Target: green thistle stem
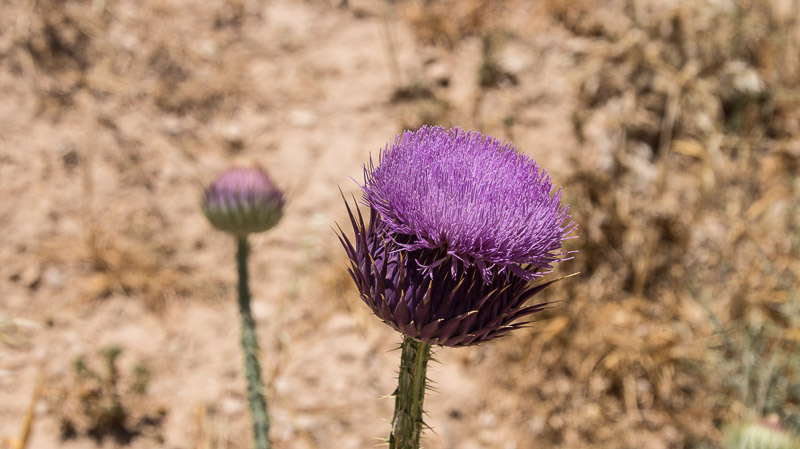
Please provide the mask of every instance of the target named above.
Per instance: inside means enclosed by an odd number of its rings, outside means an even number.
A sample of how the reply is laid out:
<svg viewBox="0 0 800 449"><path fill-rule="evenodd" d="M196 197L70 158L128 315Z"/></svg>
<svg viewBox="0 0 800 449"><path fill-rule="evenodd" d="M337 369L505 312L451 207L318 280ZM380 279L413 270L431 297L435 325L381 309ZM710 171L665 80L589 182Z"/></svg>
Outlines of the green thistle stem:
<svg viewBox="0 0 800 449"><path fill-rule="evenodd" d="M395 398L395 408L389 442L389 449L418 449L421 435L424 424L422 417L425 391L427 363L430 359L430 345L405 336L401 348L401 362L399 374L398 387L394 394Z"/></svg>
<svg viewBox="0 0 800 449"><path fill-rule="evenodd" d="M248 285L248 266L247 266L249 247L246 236L237 237L237 263L239 279L238 288L238 300L241 319L241 339L245 362L245 372L247 383L247 395L253 421L254 435L254 449L270 449L269 430L270 425L258 358L258 347L255 326L250 307L250 293Z"/></svg>

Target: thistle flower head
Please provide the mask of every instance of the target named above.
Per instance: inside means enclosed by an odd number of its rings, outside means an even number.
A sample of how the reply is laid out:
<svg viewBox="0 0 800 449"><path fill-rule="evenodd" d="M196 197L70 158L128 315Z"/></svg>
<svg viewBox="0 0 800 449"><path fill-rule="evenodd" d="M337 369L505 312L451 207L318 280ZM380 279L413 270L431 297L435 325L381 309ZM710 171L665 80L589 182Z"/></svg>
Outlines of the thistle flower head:
<svg viewBox="0 0 800 449"><path fill-rule="evenodd" d="M242 236L267 230L274 226L281 218L285 200L281 191L261 167L234 167L225 171L204 191L201 202L201 206L206 216L213 226L218 229L236 236Z"/></svg>
<svg viewBox="0 0 800 449"><path fill-rule="evenodd" d="M564 255L561 249L562 241L576 226L570 219L568 206L560 204L561 190L554 191L550 176L530 158L518 152L513 145L476 132L436 127L424 127L416 131L407 131L381 152L377 168L371 163L365 169L364 197L366 204L378 212L390 233L411 236L402 246L409 251L420 249L439 250L454 259L454 276L461 265L478 267L487 282L495 266L500 273L507 269L526 279L538 276ZM538 270L518 269L521 264L531 265Z"/></svg>
<svg viewBox="0 0 800 449"><path fill-rule="evenodd" d="M529 281L540 276L566 254L562 249L562 242L576 227L568 214L568 206L560 204L560 190L554 193L549 176L530 159L492 137L458 129L422 128L402 135L381 153L378 166L365 166L364 201L370 209L370 217L367 223L360 212L347 207L354 233L352 242L340 229L340 238L350 260L350 273L364 301L378 317L403 334L430 344L464 346L491 340L525 324L515 320L542 309L546 304L526 306L526 301L555 281L532 286Z"/></svg>

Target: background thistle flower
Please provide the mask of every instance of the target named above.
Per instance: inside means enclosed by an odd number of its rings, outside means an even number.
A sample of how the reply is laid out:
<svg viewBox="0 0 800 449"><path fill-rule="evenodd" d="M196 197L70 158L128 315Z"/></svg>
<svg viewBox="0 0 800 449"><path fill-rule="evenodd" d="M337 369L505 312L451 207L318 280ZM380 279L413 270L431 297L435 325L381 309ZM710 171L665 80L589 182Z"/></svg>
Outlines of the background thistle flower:
<svg viewBox="0 0 800 449"><path fill-rule="evenodd" d="M252 167L237 167L231 168L222 173L204 192L201 203L204 213L213 226L222 231L239 236L266 231L276 225L282 215L285 200L281 191L262 168L256 166Z"/></svg>
<svg viewBox="0 0 800 449"><path fill-rule="evenodd" d="M273 227L281 219L284 202L284 196L264 170L259 167L242 168L238 167L229 169L220 175L204 192L201 204L203 211L213 226L234 236L237 243L238 299L241 322L241 343L243 348L248 400L253 423L253 449L269 449L271 445L269 438L270 421L265 398L258 353L257 335L250 305L250 293L248 279L249 234L265 231Z"/></svg>
<svg viewBox="0 0 800 449"><path fill-rule="evenodd" d="M368 225L359 211L347 207L354 234L353 242L340 230L340 239L350 260L349 271L364 301L378 317L404 335L394 416L389 441L390 449L417 449L421 435L426 366L430 356L430 345L465 346L493 339L523 325L516 320L542 309L546 304L526 306L526 301L555 281L531 286L530 281L549 271L553 263L567 257L561 244L577 226L571 219L568 206L561 204L561 191L553 188L549 175L527 156L521 154L511 145L479 133L436 127L425 127L400 135L381 152L377 168L371 161L364 169L363 202L371 209Z"/></svg>

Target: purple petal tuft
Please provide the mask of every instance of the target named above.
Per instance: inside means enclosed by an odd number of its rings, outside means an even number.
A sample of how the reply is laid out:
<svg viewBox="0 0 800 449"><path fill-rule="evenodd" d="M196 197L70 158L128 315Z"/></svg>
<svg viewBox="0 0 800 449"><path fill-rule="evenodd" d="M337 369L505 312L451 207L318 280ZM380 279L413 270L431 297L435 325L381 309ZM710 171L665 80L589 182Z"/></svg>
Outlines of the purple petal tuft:
<svg viewBox="0 0 800 449"><path fill-rule="evenodd" d="M491 273L509 268L516 274L529 279L539 276L565 255L561 249L562 240L577 227L569 214L569 206L560 204L561 190L554 189L549 175L527 156L519 153L513 145L476 132L436 127L425 127L396 136L394 145L387 146L380 154L378 167L371 163L364 167L364 199L366 204L377 211L390 233L413 236L403 247L410 251L421 249L443 249L453 260L454 277L464 267L477 266L486 281ZM527 263L540 270L519 270L516 266Z"/></svg>

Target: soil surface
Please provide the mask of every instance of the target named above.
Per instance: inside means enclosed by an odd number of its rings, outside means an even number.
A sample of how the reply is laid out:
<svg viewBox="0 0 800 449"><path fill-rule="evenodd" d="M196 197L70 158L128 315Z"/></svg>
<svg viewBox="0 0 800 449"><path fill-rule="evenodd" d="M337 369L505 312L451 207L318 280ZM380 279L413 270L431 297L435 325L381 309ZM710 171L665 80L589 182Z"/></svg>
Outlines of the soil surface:
<svg viewBox="0 0 800 449"><path fill-rule="evenodd" d="M454 53L419 48L405 23L379 2L354 2L346 9L319 2L97 2L10 2L2 7L0 128L2 253L0 317L9 342L0 346L0 436L17 437L37 388L29 447L248 447L249 417L245 399L235 297L234 242L211 228L197 208L201 188L230 164L258 162L288 191L284 220L270 232L252 237L252 289L276 447L363 448L378 445L388 432L400 337L362 306L346 274L343 254L331 226L346 219L341 193L357 195L362 165L401 130L407 112L391 100L401 83L426 80L426 69L435 64L433 76L448 80L453 107L470 109L476 102L481 40L473 37ZM507 447L515 436L498 432L485 374L490 365L473 372L461 363L494 348L436 351L439 362L429 372L437 389L427 399L428 447L488 447L473 435L480 432L492 447ZM526 89L515 89L516 102L534 102L513 140L559 177L566 152L574 148L564 93L568 86L556 63L537 57L553 41L518 43L518 76L528 78ZM119 346L119 389L127 414L124 427L90 436L95 418L72 367L79 357L104 377L103 347ZM126 393L138 363L150 371L145 397ZM76 420L74 434L63 430L67 419Z"/></svg>

